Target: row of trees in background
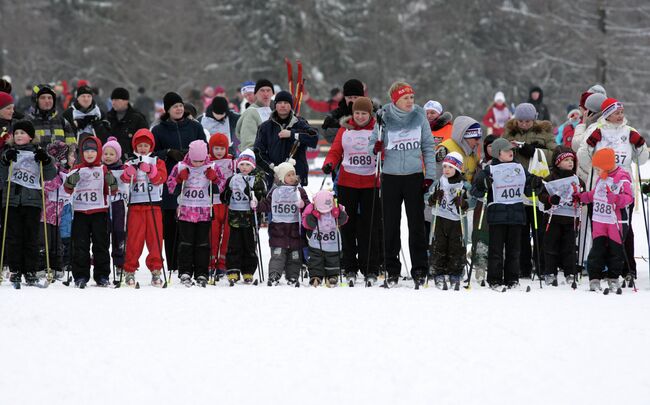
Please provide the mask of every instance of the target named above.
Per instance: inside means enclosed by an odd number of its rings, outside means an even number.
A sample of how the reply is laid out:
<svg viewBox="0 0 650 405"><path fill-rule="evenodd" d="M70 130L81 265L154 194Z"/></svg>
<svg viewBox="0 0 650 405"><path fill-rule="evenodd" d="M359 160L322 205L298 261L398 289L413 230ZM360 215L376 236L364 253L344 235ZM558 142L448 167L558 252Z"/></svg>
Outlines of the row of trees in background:
<svg viewBox="0 0 650 405"><path fill-rule="evenodd" d="M284 56L304 61L308 90L315 96L327 96L329 89L354 76L366 82L372 96L387 100L386 91L392 81L403 78L415 86L420 103L434 97L455 114L482 115L496 90L502 90L512 103L526 100L529 87L537 85L545 90L545 100L558 124L564 117L566 104L577 103L580 93L594 83L603 83L610 94L621 99L637 127L650 129L650 117L643 114L650 103L650 23L650 4L646 0L606 1L602 0L548 1L494 0L357 0L307 0L299 2L287 0L196 0L192 2L129 0L27 0L19 2L0 2L3 30L0 40L0 72L11 75L18 83L84 78L105 89L123 85L133 90L142 85L156 96L170 89L184 92L207 85L224 85L232 94L242 81L265 77L285 87Z"/></svg>

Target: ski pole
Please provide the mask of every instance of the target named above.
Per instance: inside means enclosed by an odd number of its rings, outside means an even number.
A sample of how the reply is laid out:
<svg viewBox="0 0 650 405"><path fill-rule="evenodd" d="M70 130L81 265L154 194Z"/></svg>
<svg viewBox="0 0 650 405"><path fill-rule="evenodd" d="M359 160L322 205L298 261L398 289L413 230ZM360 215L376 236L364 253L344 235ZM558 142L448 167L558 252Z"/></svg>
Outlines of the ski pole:
<svg viewBox="0 0 650 405"><path fill-rule="evenodd" d="M648 246L648 251L650 251L650 241L649 226L646 208L647 202L644 198L644 196L642 192L640 198L641 200L643 213L646 235L646 239ZM636 166L637 170L638 188L640 191L641 180L640 169L637 157ZM650 275L650 263L648 269ZM632 226L631 224L630 222L630 226Z"/></svg>
<svg viewBox="0 0 650 405"><path fill-rule="evenodd" d="M480 217L479 219L478 230L481 230L485 211L488 201L488 190L486 186L486 190L483 199L482 204Z"/></svg>
<svg viewBox="0 0 650 405"><path fill-rule="evenodd" d="M339 273L339 278L340 286L343 286L343 274L341 262L341 256L340 235L340 230L338 217L336 217L335 220L337 231L337 251L338 255ZM334 207L338 208L339 206L337 198L334 198Z"/></svg>
<svg viewBox="0 0 650 405"><path fill-rule="evenodd" d="M261 244L259 238L259 234L258 221L256 209L252 209L252 213L254 221L254 231L253 235L257 245L258 253L258 264L260 268L260 282L264 282L264 272L262 255ZM252 201L254 197L254 191L249 187L249 200ZM249 181L245 180L247 184L247 186Z"/></svg>
<svg viewBox="0 0 650 405"><path fill-rule="evenodd" d="M637 292L636 283L634 282L634 278L632 274L631 267L625 248L623 234L614 208L612 211L612 213L617 230L621 243L621 249L623 253L624 260L628 270L628 274L632 277L631 278L633 285L634 292ZM611 193L611 188L607 185L606 186L607 193Z"/></svg>
<svg viewBox="0 0 650 405"><path fill-rule="evenodd" d="M467 247L465 245L465 231L464 227L462 210L460 206L457 206L458 214L460 219L461 233L461 240L463 247ZM461 195L461 190L458 190L457 195L459 198Z"/></svg>
<svg viewBox="0 0 650 405"><path fill-rule="evenodd" d="M7 192L5 210L3 229L2 244L2 251L0 254L0 284L3 280L2 273L4 269L4 258L6 238L8 216L9 202L13 172L13 166L14 162L10 161L8 172L8 177L7 182L8 184L6 192Z"/></svg>
<svg viewBox="0 0 650 405"><path fill-rule="evenodd" d="M438 210L439 206L439 202L437 199L432 210L432 218L433 216L432 223L430 229L428 242L429 246L431 246L435 232L437 217Z"/></svg>
<svg viewBox="0 0 650 405"><path fill-rule="evenodd" d="M128 200L126 206L126 216L124 226L125 242L125 246L127 246L128 235L127 230L130 211L131 198L134 179L134 176L131 175L129 185L129 193ZM125 271L123 268L120 274L120 278L115 287L116 288L120 288L123 284L123 275Z"/></svg>
<svg viewBox="0 0 650 405"><path fill-rule="evenodd" d="M535 191L533 191L532 196L534 224L534 230L533 239L535 246L537 274L538 278L539 278L540 288L543 288L542 285L540 263L540 244L539 238L537 234L538 227L537 214L537 199Z"/></svg>
<svg viewBox="0 0 650 405"><path fill-rule="evenodd" d="M47 224L46 205L45 198L44 175L43 162L39 162L40 174L42 205L43 218L44 230L45 254L46 258L47 280L48 284L52 282L52 269L50 268L49 247L47 229Z"/></svg>

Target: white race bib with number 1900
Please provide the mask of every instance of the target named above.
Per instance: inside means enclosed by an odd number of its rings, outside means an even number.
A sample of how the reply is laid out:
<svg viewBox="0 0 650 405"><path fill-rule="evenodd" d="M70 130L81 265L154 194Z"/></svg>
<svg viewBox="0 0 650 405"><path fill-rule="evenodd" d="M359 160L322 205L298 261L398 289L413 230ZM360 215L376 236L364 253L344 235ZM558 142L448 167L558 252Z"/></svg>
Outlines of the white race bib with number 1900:
<svg viewBox="0 0 650 405"><path fill-rule="evenodd" d="M526 178L523 166L518 163L501 163L499 164L490 166L490 172L492 176L492 181L493 203L504 204L513 204L522 203L523 201Z"/></svg>
<svg viewBox="0 0 650 405"><path fill-rule="evenodd" d="M415 149L419 149L421 145L421 127L394 131L388 131L388 143L386 149L391 150L402 151Z"/></svg>
<svg viewBox="0 0 650 405"><path fill-rule="evenodd" d="M32 189L40 189L40 171L39 164L34 159L34 153L29 151L18 151L17 160L13 165L13 172L11 181L16 184Z"/></svg>
<svg viewBox="0 0 650 405"><path fill-rule="evenodd" d="M103 167L86 167L79 169L80 179L75 188L73 196L74 211L86 211L106 208L107 206L104 200L104 176Z"/></svg>

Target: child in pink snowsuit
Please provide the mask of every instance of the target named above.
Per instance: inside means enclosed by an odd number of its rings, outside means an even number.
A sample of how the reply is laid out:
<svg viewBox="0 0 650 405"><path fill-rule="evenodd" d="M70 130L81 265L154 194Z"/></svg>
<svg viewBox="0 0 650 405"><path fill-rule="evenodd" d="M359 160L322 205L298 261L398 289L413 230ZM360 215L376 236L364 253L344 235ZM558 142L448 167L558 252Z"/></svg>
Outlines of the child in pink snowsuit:
<svg viewBox="0 0 650 405"><path fill-rule="evenodd" d="M592 164L596 173L599 177L594 188L590 191L574 194L574 197L583 203L593 203L592 228L593 245L588 257L588 267L590 283L590 290L595 291L600 289L600 279L605 278L609 285L610 290L619 291L618 278L627 263L622 244L627 230L627 212L624 208L630 205L634 200L629 173L615 164L615 151L610 148L604 148L597 151L592 158Z"/></svg>

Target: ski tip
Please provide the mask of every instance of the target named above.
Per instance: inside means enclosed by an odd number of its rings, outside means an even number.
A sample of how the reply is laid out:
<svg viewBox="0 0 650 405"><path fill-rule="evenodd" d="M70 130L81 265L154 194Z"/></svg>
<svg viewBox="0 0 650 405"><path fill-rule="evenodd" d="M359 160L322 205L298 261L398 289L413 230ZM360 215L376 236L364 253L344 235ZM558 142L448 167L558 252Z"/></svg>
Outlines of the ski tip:
<svg viewBox="0 0 650 405"><path fill-rule="evenodd" d="M140 289L140 287L139 282L136 282L135 287L135 289Z"/></svg>
<svg viewBox="0 0 650 405"><path fill-rule="evenodd" d="M616 292L617 295L621 295L622 293L622 289L619 287Z"/></svg>
<svg viewBox="0 0 650 405"><path fill-rule="evenodd" d="M610 291L609 288L605 288L603 291L603 295L608 295Z"/></svg>
<svg viewBox="0 0 650 405"><path fill-rule="evenodd" d="M531 291L531 287L529 286L526 287L526 292L530 292Z"/></svg>
<svg viewBox="0 0 650 405"><path fill-rule="evenodd" d="M257 286L259 283L258 279L255 279L253 283L253 285Z"/></svg>
<svg viewBox="0 0 650 405"><path fill-rule="evenodd" d="M168 287L168 284L165 282L162 287L164 289Z"/></svg>

